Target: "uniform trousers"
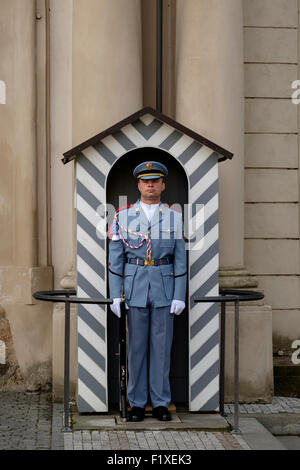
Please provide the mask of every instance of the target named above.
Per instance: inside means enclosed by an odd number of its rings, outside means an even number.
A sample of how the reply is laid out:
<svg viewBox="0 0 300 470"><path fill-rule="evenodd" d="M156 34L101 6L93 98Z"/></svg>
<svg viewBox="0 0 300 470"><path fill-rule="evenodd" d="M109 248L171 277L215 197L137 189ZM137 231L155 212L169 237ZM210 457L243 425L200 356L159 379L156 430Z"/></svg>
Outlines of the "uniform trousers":
<svg viewBox="0 0 300 470"><path fill-rule="evenodd" d="M127 312L128 316L128 388L127 393L129 402L131 407L135 406L143 408L147 405L148 391L149 389L152 407L162 406L167 407L171 401L171 396L169 379L171 350L173 335L173 328L174 314L170 314L170 305L165 307L154 307L152 294L149 286L146 308L136 307L130 307ZM149 370L148 367L148 351L149 353Z"/></svg>

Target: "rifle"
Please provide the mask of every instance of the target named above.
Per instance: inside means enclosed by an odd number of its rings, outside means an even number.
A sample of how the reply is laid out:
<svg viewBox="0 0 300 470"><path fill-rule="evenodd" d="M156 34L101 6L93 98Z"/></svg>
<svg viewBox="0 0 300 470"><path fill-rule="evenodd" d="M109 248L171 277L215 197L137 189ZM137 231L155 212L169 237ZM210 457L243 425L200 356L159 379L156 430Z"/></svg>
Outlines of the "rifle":
<svg viewBox="0 0 300 470"><path fill-rule="evenodd" d="M120 306L121 311L121 315L119 327L119 363L119 376L120 398L120 416L123 422L127 420L127 362L126 339L126 317L125 300L123 295L122 300Z"/></svg>

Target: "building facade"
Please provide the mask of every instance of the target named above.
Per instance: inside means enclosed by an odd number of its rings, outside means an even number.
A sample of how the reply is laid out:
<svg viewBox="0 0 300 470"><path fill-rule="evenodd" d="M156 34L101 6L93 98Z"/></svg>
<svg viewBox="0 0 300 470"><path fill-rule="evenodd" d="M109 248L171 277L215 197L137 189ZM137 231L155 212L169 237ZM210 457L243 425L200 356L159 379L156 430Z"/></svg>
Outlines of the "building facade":
<svg viewBox="0 0 300 470"><path fill-rule="evenodd" d="M1 48L0 79L5 85L5 103L0 104L0 227L0 338L2 346L0 389L34 389L52 386L56 400L62 397L63 375L63 306L37 302L31 296L37 290L75 288L74 165L62 165L61 159L64 152L145 106L155 107L155 0L1 0ZM242 288L265 292L264 301L241 306L240 379L242 400L269 401L273 394L273 353L291 354L292 341L300 339L299 302L299 107L292 98L292 85L299 77L299 1L293 0L164 0L163 113L232 152L234 156L230 163L219 166L219 278L221 287ZM226 388L227 399L232 399L232 323L233 311L229 307L227 325ZM76 386L76 308L72 312L72 392Z"/></svg>

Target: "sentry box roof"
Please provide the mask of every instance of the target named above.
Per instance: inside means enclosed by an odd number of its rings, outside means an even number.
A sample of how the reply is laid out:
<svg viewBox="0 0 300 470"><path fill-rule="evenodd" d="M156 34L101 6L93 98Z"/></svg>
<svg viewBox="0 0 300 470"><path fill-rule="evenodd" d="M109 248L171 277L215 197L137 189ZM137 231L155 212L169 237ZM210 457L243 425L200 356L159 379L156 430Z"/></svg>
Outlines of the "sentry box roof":
<svg viewBox="0 0 300 470"><path fill-rule="evenodd" d="M62 162L65 164L76 158L84 150L89 147L101 142L107 136L111 135L117 139L122 141L123 145L127 151L132 150L138 146L133 142L124 134L123 129L131 125L143 136L146 141L150 139L163 125L173 128L173 130L163 141L158 144L158 147L164 150L168 150L174 144L184 135L191 137L195 141L211 149L217 153L219 162L223 161L227 159L232 159L234 154L174 120L159 112L150 107L146 107L131 115L105 130L76 146L63 154Z"/></svg>

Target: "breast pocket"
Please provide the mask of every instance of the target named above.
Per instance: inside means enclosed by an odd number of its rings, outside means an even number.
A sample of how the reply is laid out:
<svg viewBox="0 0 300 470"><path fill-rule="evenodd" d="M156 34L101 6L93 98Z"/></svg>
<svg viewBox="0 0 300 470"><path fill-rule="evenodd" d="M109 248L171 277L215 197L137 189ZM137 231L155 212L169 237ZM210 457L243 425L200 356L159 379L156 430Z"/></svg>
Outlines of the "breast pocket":
<svg viewBox="0 0 300 470"><path fill-rule="evenodd" d="M125 265L124 276L124 289L125 299L130 299L132 294L133 283L135 276L137 268L137 265L131 264L127 264Z"/></svg>
<svg viewBox="0 0 300 470"><path fill-rule="evenodd" d="M160 233L160 246L163 247L168 247L173 248L175 244L175 233L173 229L170 229L166 230L161 230Z"/></svg>
<svg viewBox="0 0 300 470"><path fill-rule="evenodd" d="M163 265L165 266L160 266L160 269L162 277L165 294L167 299L173 299L174 287L174 278L173 265Z"/></svg>

